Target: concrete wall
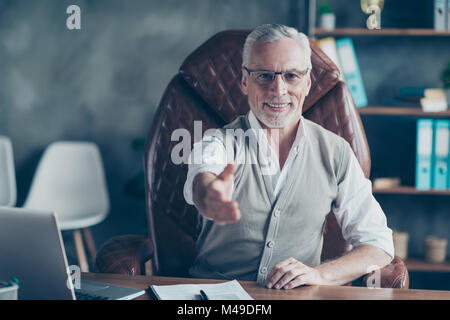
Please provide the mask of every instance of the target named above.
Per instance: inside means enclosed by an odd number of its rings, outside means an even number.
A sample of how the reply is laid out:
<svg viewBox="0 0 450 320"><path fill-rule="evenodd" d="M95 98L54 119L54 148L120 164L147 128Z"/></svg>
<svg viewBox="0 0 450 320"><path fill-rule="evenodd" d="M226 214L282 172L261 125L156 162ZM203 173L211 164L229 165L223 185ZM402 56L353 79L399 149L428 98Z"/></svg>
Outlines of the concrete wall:
<svg viewBox="0 0 450 320"><path fill-rule="evenodd" d="M111 203L111 212L106 221L92 228L97 244L101 244L112 236L125 233L146 234L144 198L125 194L124 185L142 169L142 153L133 151L131 144L134 139L146 137L154 112L166 86L186 56L215 33L227 29L250 28L263 23L287 23L290 16L290 2L271 0L231 0L227 1L197 0L182 1L176 0L158 1L154 0L64 1L57 0L19 1L0 0L0 135L10 136L13 144L18 183L18 206L24 202L36 167L44 149L50 143L57 140L90 140L99 145L103 158ZM66 26L66 9L72 3L81 7L81 30L68 30ZM73 256L71 234L64 233L69 259Z"/></svg>

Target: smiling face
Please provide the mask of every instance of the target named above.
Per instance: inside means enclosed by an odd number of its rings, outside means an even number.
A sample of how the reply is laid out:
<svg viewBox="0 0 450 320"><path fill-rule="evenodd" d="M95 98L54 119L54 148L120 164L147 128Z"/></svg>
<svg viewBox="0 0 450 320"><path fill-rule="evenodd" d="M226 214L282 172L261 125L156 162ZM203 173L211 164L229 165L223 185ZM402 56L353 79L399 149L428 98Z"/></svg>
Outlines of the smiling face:
<svg viewBox="0 0 450 320"><path fill-rule="evenodd" d="M243 69L242 83L242 87L245 94L248 95L248 101L252 111L261 123L263 127L270 128L280 128L291 129L297 125L302 113L302 107L304 100L310 89L311 83L309 72L303 76L299 82L295 84L286 82L281 75L276 75L274 80L268 84L262 84L253 76L251 76ZM300 72L308 69L308 63L301 47L294 39L284 37L275 42L256 42L251 49L247 67L250 70L268 70L277 72L294 71Z"/></svg>

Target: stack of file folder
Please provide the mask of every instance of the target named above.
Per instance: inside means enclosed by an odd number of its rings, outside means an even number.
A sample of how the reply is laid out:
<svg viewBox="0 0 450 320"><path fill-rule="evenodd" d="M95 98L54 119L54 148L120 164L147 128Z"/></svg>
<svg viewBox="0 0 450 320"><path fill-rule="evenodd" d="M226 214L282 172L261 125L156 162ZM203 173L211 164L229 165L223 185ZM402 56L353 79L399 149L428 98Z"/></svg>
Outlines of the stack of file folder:
<svg viewBox="0 0 450 320"><path fill-rule="evenodd" d="M446 119L418 119L417 124L416 174L415 187L420 190L430 190L428 189L443 190L450 189L450 176L448 172L450 159L449 154L449 142L450 120Z"/></svg>
<svg viewBox="0 0 450 320"><path fill-rule="evenodd" d="M367 106L368 101L357 58L353 42L351 38L335 39L331 37L322 39L316 41L318 45L333 62L336 65L340 72L341 80L344 80L351 94L357 108Z"/></svg>

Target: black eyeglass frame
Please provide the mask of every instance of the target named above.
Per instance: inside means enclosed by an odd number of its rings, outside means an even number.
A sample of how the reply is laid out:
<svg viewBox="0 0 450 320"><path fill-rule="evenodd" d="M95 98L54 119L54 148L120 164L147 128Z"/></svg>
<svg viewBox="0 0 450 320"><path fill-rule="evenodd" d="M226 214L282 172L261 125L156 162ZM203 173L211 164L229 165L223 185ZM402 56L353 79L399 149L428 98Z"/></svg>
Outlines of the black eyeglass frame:
<svg viewBox="0 0 450 320"><path fill-rule="evenodd" d="M301 71L293 70L283 71L277 72L269 70L252 70L248 68L245 66L243 66L243 67L249 75L249 76L253 77L253 74L257 72L264 72L273 74L272 80L269 81L272 82L275 80L276 75L280 75L282 76L287 73L291 73L298 74L298 75L300 79L298 80L302 80L307 73L312 69L310 68L306 68L305 70Z"/></svg>

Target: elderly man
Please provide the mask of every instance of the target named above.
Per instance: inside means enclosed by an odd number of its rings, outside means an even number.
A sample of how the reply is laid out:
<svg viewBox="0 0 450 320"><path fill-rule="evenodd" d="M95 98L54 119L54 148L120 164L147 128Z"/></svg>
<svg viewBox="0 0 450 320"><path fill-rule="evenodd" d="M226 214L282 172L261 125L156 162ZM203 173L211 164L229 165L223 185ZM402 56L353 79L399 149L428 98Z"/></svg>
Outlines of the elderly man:
<svg viewBox="0 0 450 320"><path fill-rule="evenodd" d="M288 289L303 285L338 285L347 283L367 273L369 267L387 265L393 257L392 231L387 227L385 215L371 193L371 187L348 143L337 135L302 117L302 105L310 89L311 51L307 37L296 30L282 25L262 25L249 34L244 45L243 56L242 88L248 99L250 110L248 114L237 119L220 130L221 134L207 136L195 145L192 154L201 153L203 162L190 164L184 191L186 202L195 205L201 215L202 228L197 242L198 254L190 271L191 276L226 279L255 280L269 288ZM332 209L341 227L344 238L352 244L353 249L345 255L331 261L320 261L326 216ZM264 135L257 135L257 143L249 143L239 137L229 138L226 130L263 131ZM248 160L257 159L256 163Z"/></svg>

